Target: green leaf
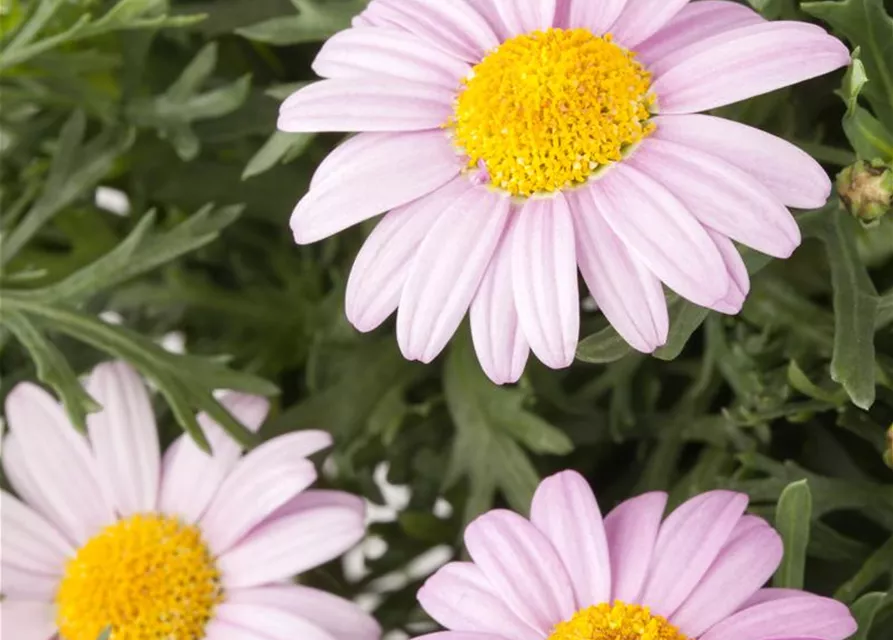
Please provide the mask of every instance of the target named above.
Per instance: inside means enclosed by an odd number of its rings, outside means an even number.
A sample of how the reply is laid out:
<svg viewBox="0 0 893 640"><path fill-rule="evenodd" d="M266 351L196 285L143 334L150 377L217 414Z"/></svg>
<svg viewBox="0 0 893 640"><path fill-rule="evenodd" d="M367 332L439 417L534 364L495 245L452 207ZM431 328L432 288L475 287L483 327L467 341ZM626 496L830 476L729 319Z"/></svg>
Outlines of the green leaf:
<svg viewBox="0 0 893 640"><path fill-rule="evenodd" d="M611 325L581 340L578 346L576 356L581 361L598 364L615 362L632 353L632 349L629 345L617 332Z"/></svg>
<svg viewBox="0 0 893 640"><path fill-rule="evenodd" d="M891 537L866 560L854 576L842 585L833 596L846 604L855 601L858 597L862 593L879 579L890 575L893 564L893 537Z"/></svg>
<svg viewBox="0 0 893 640"><path fill-rule="evenodd" d="M447 481L448 487L464 476L469 478L471 497L464 516L469 519L489 507L495 492L500 489L515 510L526 512L539 478L521 445L535 452L560 455L569 453L574 447L566 434L524 408L527 394L519 388L500 388L488 380L478 364L466 332L455 338L446 361L444 376L444 390L447 406L457 431Z"/></svg>
<svg viewBox="0 0 893 640"><path fill-rule="evenodd" d="M829 263L831 267L834 296L835 327L833 357L831 365L832 378L844 387L855 405L868 410L875 401L875 358L874 335L880 299L865 266L859 258L855 235L857 222L843 211L839 210L827 217L826 227L821 236L827 247Z"/></svg>
<svg viewBox="0 0 893 640"><path fill-rule="evenodd" d="M275 131L266 142L249 161L242 174L243 180L263 173L280 163L299 156L315 138L317 134L299 133L291 133Z"/></svg>
<svg viewBox="0 0 893 640"><path fill-rule="evenodd" d="M25 315L14 310L3 312L0 316L0 323L12 332L30 354L36 366L39 379L54 389L60 397L68 415L75 427L82 432L86 432L86 414L101 409L95 400L86 392L62 353L58 349Z"/></svg>
<svg viewBox="0 0 893 640"><path fill-rule="evenodd" d="M866 594L857 600L851 607L852 613L858 625L858 629L857 633L849 638L849 640L869 640L869 634L874 627L875 618L880 610L888 604L893 601L891 594L878 592L875 592Z"/></svg>
<svg viewBox="0 0 893 640"><path fill-rule="evenodd" d="M893 159L893 134L886 130L882 124L864 108L860 106L856 106L851 116L846 116L843 121L843 127L846 135L860 159L871 160L878 158L885 159Z"/></svg>
<svg viewBox="0 0 893 640"><path fill-rule="evenodd" d="M860 57L861 51L858 47L853 53L850 67L846 71L842 85L841 94L847 106L847 116L852 116L854 113L858 104L858 98L868 80L864 65Z"/></svg>
<svg viewBox="0 0 893 640"><path fill-rule="evenodd" d="M832 0L820 2L806 2L801 5L804 11L828 23L836 30L842 33L854 46L860 48L869 83L864 87L864 94L879 117L889 128L893 129L893 19L885 11L883 0Z"/></svg>
<svg viewBox="0 0 893 640"><path fill-rule="evenodd" d="M791 484L785 488L780 497L777 506L775 524L784 541L784 558L773 579L773 586L778 588L803 589L807 547L809 542L812 513L812 498L809 486L805 479Z"/></svg>
<svg viewBox="0 0 893 640"><path fill-rule="evenodd" d="M368 0L342 0L326 2L322 0L292 0L299 12L298 16L277 17L235 30L237 34L254 41L282 46L321 41L350 26L350 20L365 8Z"/></svg>

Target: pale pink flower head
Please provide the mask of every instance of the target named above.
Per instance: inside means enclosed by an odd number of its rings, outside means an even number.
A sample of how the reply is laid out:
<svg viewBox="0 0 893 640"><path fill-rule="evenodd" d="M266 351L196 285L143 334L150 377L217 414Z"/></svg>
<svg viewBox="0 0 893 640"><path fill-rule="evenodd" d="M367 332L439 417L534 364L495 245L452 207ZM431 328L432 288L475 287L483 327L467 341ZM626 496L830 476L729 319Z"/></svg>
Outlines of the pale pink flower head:
<svg viewBox="0 0 893 640"><path fill-rule="evenodd" d="M18 498L2 491L2 633L11 640L95 640L110 626L112 639L177 638L295 640L378 640L381 631L374 620L351 602L321 591L289 582L292 577L339 556L363 537L365 512L363 499L341 492L309 489L317 474L308 456L331 445L330 435L321 431L298 431L272 439L243 456L241 448L204 414L197 417L214 453L208 456L187 436L179 437L161 458L156 425L147 390L136 372L120 362L97 366L86 387L104 409L88 416L88 438L77 433L54 398L34 384L21 383L8 394L5 408L9 431L3 447L3 469ZM227 410L254 431L266 418L268 403L262 398L230 392L221 399Z"/></svg>
<svg viewBox="0 0 893 640"><path fill-rule="evenodd" d="M492 510L469 525L464 539L472 561L448 563L427 581L417 596L428 614L449 630L424 636L425 640L740 640L844 640L856 631L856 624L847 607L837 601L796 590L762 588L778 567L784 548L779 535L761 518L744 514L748 501L744 494L716 490L692 498L664 517L667 494L650 493L625 501L603 518L587 482L576 472L563 472L542 481L533 499L530 520L508 511Z"/></svg>
<svg viewBox="0 0 893 640"><path fill-rule="evenodd" d="M347 287L347 317L361 331L373 330L397 309L397 339L406 358L429 362L441 352L469 310L475 349L485 372L498 384L519 379L531 349L548 367L563 368L572 363L580 334L578 269L603 314L632 347L649 353L667 341L669 321L663 285L699 305L730 314L739 312L749 288L748 273L733 241L777 257L788 257L801 241L798 226L786 207L813 208L825 204L832 186L824 170L803 151L776 137L733 121L697 114L833 71L849 62L847 47L815 24L767 21L744 5L721 0L374 0L349 28L326 42L312 67L324 79L299 90L283 102L277 127L289 132L358 132L322 162L292 216L291 227L298 244L317 241L387 211L356 259Z"/></svg>

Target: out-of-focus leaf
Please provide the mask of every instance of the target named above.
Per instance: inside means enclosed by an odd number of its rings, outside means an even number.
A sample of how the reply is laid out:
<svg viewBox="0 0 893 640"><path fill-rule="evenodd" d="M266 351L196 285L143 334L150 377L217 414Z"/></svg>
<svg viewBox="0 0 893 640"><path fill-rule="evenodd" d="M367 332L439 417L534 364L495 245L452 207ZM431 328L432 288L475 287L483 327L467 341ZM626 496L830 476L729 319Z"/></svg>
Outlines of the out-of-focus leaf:
<svg viewBox="0 0 893 640"><path fill-rule="evenodd" d="M849 604L854 601L877 580L885 575L892 578L893 570L893 536L887 542L875 551L864 563L854 576L842 585L835 594L835 598Z"/></svg>
<svg viewBox="0 0 893 640"><path fill-rule="evenodd" d="M314 139L315 134L298 133L298 134L276 131L249 161L242 174L243 180L263 173L279 163L285 162L301 154Z"/></svg>
<svg viewBox="0 0 893 640"><path fill-rule="evenodd" d="M780 588L803 589L807 547L809 543L812 512L812 497L807 481L804 480L790 484L782 493L777 506L775 525L782 537L784 544L784 557L773 579L773 586Z"/></svg>
<svg viewBox="0 0 893 640"><path fill-rule="evenodd" d="M887 593L875 592L866 594L857 600L851 607L852 613L858 624L858 629L857 633L849 638L849 640L868 640L873 629L876 616L881 609L891 601L891 595Z"/></svg>
<svg viewBox="0 0 893 640"><path fill-rule="evenodd" d="M101 407L86 392L63 355L53 343L49 341L40 329L33 325L25 315L14 311L0 311L0 324L8 328L28 351L36 366L39 379L53 388L59 394L68 415L74 425L82 432L86 431L86 414L97 410Z"/></svg>
<svg viewBox="0 0 893 640"><path fill-rule="evenodd" d="M808 2L801 4L804 11L828 23L836 30L842 33L855 46L860 48L868 79L864 92L876 113L887 126L893 129L893 20L884 7L884 0L829 0L821 2Z"/></svg>
<svg viewBox="0 0 893 640"><path fill-rule="evenodd" d="M238 34L251 40L277 45L290 45L324 40L339 31L348 27L351 19L365 8L368 0L292 0L299 13L295 16L273 18L235 30Z"/></svg>
<svg viewBox="0 0 893 640"><path fill-rule="evenodd" d="M629 345L617 332L611 325L581 340L578 346L576 356L581 361L598 364L615 362L630 354L633 350Z"/></svg>

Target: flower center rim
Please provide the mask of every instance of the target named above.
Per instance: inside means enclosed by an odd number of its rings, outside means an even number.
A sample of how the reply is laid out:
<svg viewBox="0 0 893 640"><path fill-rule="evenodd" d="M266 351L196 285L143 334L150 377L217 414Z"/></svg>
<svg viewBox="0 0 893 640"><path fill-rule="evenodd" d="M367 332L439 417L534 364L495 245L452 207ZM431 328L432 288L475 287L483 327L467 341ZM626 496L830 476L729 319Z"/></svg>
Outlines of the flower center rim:
<svg viewBox="0 0 893 640"><path fill-rule="evenodd" d="M96 640L105 629L110 629L115 640L133 640L145 638L204 638L205 629L222 597L221 575L198 527L164 514L149 513L130 516L108 525L82 545L67 563L55 597L59 635L67 640Z"/></svg>
<svg viewBox="0 0 893 640"><path fill-rule="evenodd" d="M558 624L546 640L690 640L683 634L664 617L651 613L648 607L615 601L582 608L569 619Z"/></svg>
<svg viewBox="0 0 893 640"><path fill-rule="evenodd" d="M471 173L474 181L521 198L549 195L583 185L607 167L623 159L639 143L656 129L652 119L657 99L651 90L651 74L636 58L635 53L615 43L611 34L598 36L586 29L551 28L512 37L485 55L459 87L452 115L443 125L458 153L467 159L466 173Z"/></svg>

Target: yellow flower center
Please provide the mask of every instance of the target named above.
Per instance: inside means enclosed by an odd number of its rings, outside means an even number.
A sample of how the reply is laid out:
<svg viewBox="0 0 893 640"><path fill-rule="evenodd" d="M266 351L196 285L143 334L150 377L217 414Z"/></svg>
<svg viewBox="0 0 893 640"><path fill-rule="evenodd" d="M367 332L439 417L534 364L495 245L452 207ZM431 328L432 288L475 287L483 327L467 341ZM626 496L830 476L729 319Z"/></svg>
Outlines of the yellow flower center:
<svg viewBox="0 0 893 640"><path fill-rule="evenodd" d="M61 637L67 640L96 640L105 629L110 628L112 640L192 640L204 637L204 629L222 595L219 573L197 527L183 524L175 518L151 514L133 516L110 525L88 541L68 563L56 597L58 607L57 622Z"/></svg>
<svg viewBox="0 0 893 640"><path fill-rule="evenodd" d="M618 601L613 604L601 604L580 610L569 620L558 624L547 640L688 640L681 632L662 617L651 614L647 608L637 605L629 605Z"/></svg>
<svg viewBox="0 0 893 640"><path fill-rule="evenodd" d="M600 37L585 29L549 29L508 39L477 64L458 97L454 114L445 126L452 130L456 146L469 158L469 167L480 167L493 185L519 197L552 192L583 183L599 169L621 159L625 151L655 130L649 119L654 97L650 92L650 75L632 53L614 43L610 34Z"/></svg>

